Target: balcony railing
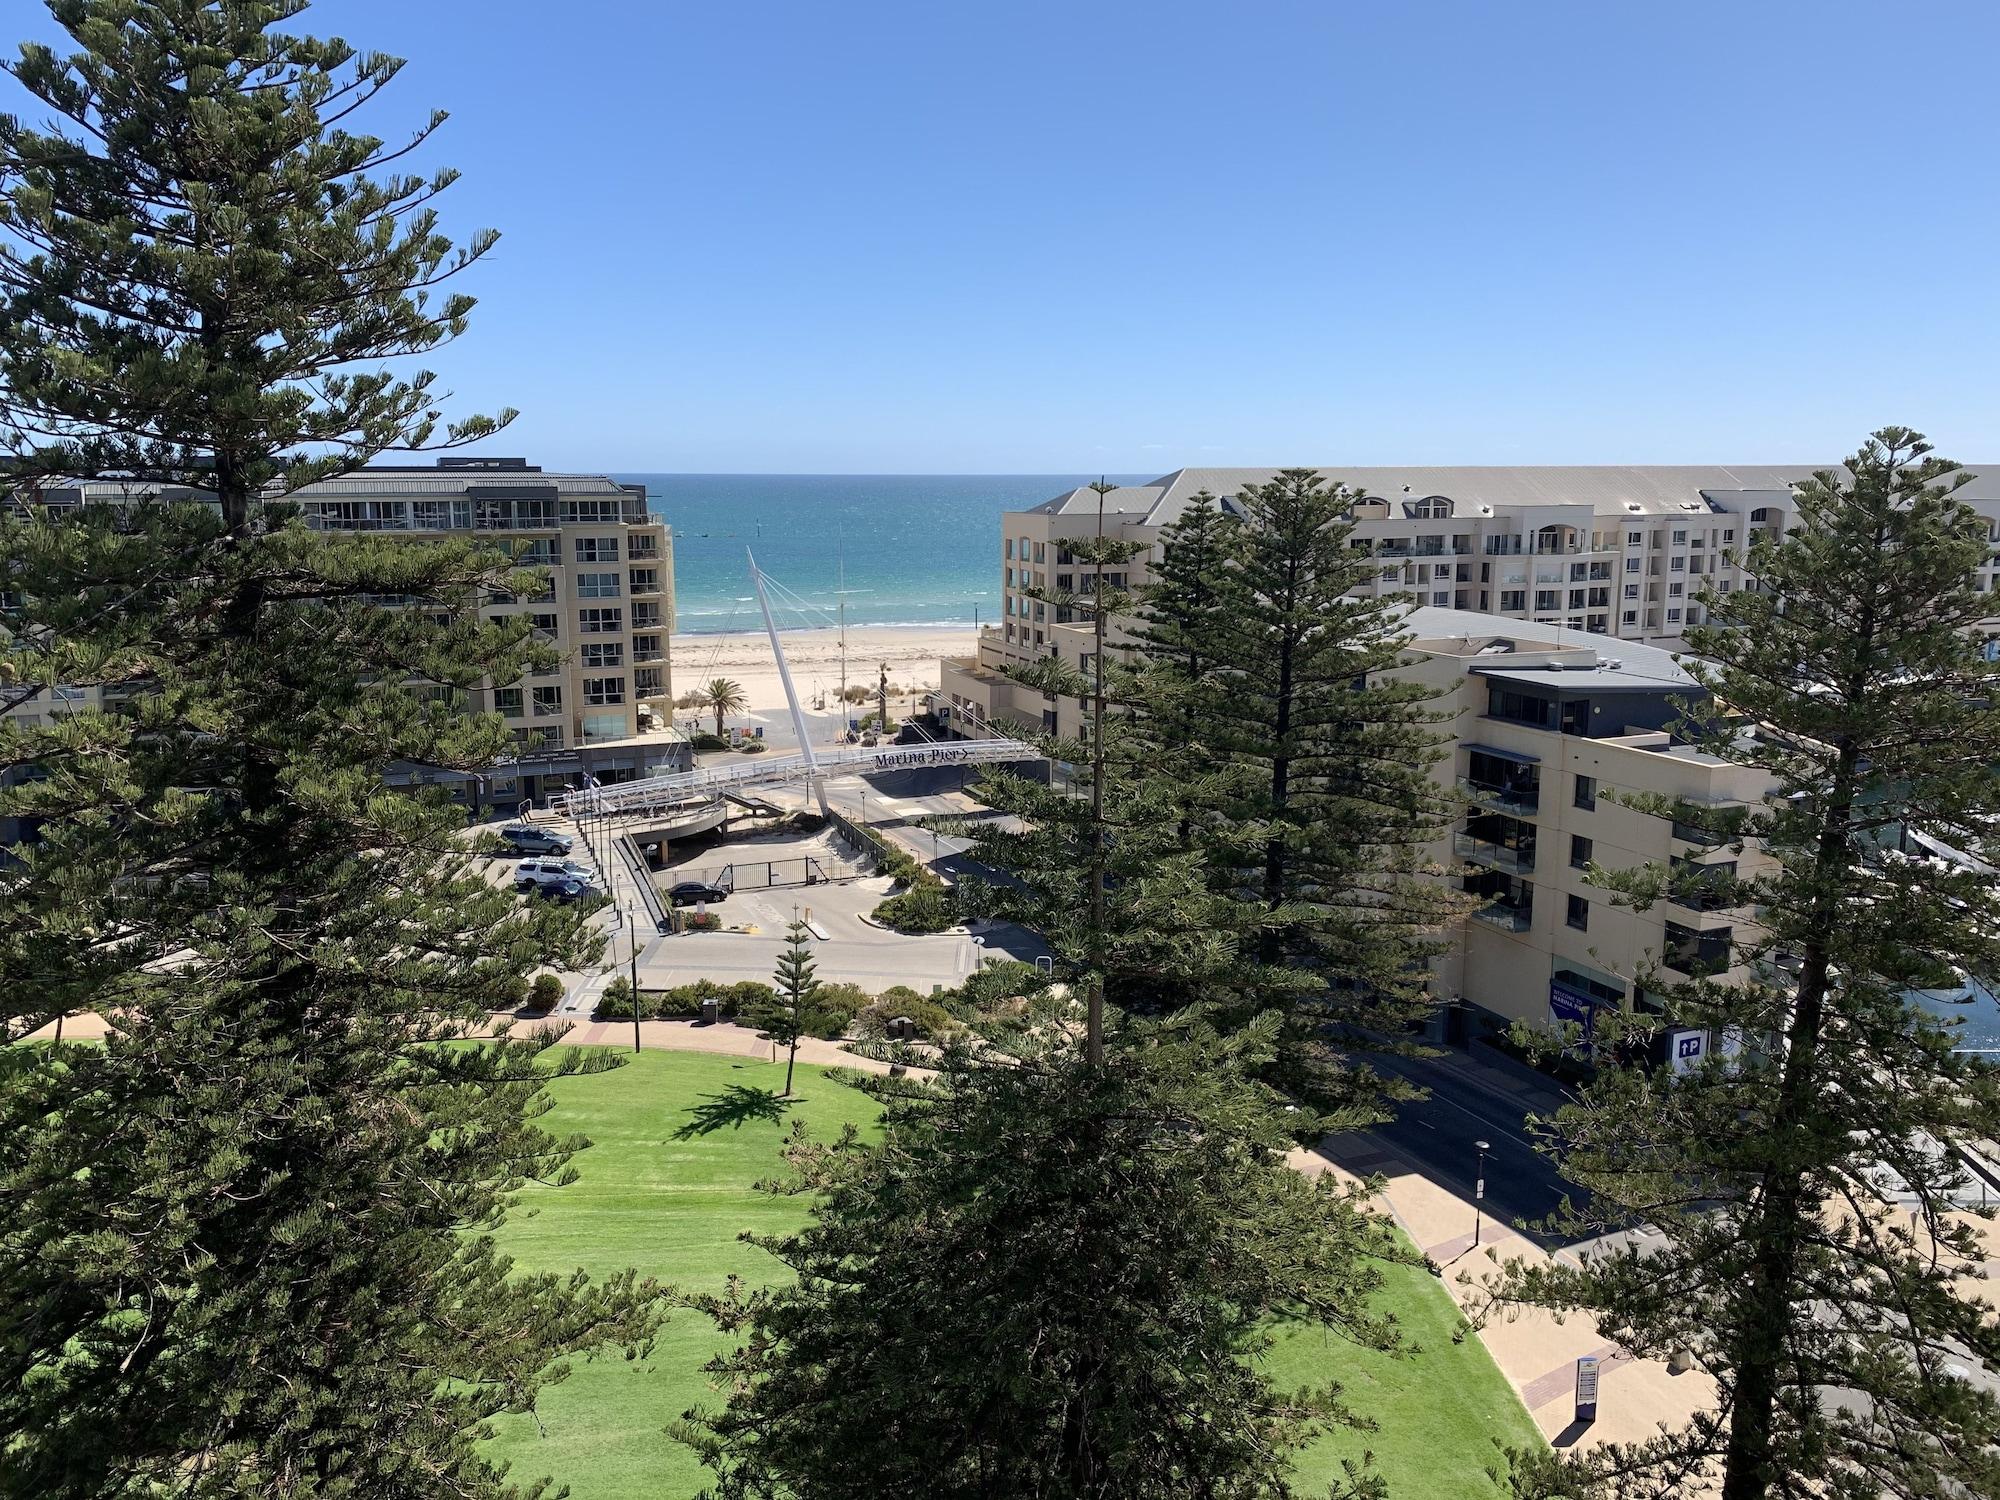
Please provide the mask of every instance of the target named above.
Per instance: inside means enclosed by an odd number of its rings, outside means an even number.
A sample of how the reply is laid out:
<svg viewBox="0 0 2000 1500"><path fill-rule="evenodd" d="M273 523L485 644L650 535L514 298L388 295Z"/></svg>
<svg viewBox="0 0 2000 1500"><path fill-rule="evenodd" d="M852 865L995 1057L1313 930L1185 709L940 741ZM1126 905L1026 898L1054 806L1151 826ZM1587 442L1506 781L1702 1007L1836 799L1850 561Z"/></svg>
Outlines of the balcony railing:
<svg viewBox="0 0 2000 1500"><path fill-rule="evenodd" d="M1460 859L1513 874L1522 875L1532 873L1535 865L1535 846L1532 842L1524 846L1514 847L1483 840L1460 831L1453 838L1453 853Z"/></svg>
<svg viewBox="0 0 2000 1500"><path fill-rule="evenodd" d="M1495 783L1476 781L1467 777L1459 780L1460 790L1478 805L1513 814L1535 814L1539 808L1539 785L1525 786L1505 786Z"/></svg>
<svg viewBox="0 0 2000 1500"><path fill-rule="evenodd" d="M1532 923L1532 906L1518 906L1506 903L1497 902L1474 910L1471 915L1474 919L1508 932L1523 932L1528 930Z"/></svg>

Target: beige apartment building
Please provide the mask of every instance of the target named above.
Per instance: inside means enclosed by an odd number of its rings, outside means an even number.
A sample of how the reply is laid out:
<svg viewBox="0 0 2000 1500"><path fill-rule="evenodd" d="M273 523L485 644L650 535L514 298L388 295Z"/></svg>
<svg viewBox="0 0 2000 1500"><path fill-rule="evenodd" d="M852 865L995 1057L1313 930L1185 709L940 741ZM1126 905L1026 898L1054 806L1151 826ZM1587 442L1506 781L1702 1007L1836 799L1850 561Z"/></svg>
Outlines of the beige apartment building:
<svg viewBox="0 0 2000 1500"><path fill-rule="evenodd" d="M1741 977L1735 937L1752 916L1694 896L1635 912L1586 884L1587 867L1626 868L1661 862L1709 868L1759 856L1718 846L1690 821L1638 812L1620 793L1655 794L1692 807L1754 804L1765 792L1763 776L1676 742L1669 730L1692 683L1673 652L1681 629L1700 618L1691 596L1711 582L1718 592L1754 585L1737 560L1754 530L1787 528L1797 511L1790 485L1812 468L1321 469L1359 492L1354 542L1382 564L1366 590L1412 601L1404 672L1438 688L1452 745L1435 773L1459 789L1466 811L1430 857L1475 902L1436 964L1435 988L1476 1025L1589 1023L1594 1007L1648 1005L1637 978L1650 964ZM1000 623L982 631L975 656L944 661L933 705L949 733L1079 732L1081 708L1011 682L1005 668L1054 653L1080 664L1091 649L1090 625L1024 591L1090 587L1063 542L1099 533L1153 544L1111 582L1133 588L1146 583L1161 533L1203 489L1224 502L1275 470L1188 470L1104 496L1085 488L1004 518L1000 565L1005 603ZM2000 483L1976 478L1963 492L2000 546ZM1994 587L1993 558L1980 583Z"/></svg>
<svg viewBox="0 0 2000 1500"><path fill-rule="evenodd" d="M1319 468L1320 475L1356 490L1354 545L1381 564L1363 590L1425 606L1473 611L1620 642L1673 642L1702 616L1694 598L1707 585L1725 593L1749 583L1740 560L1755 532L1787 529L1797 511L1792 486L1822 465ZM1087 590L1092 574L1064 551L1065 540L1103 533L1149 545L1115 580L1135 587L1148 581L1161 535L1205 490L1227 507L1242 490L1275 478L1275 469L1181 469L1146 485L1116 488L1103 497L1083 487L1026 510L1004 513L997 564L1002 600L999 622L982 630L975 657L943 663L939 709L968 733L1029 728L1074 733L1078 706L1023 690L1001 675L1005 666L1055 654L1074 663L1090 650L1090 626L1060 607L1027 597L1026 589ZM1986 521L2000 548L2000 465L1976 474L1960 494ZM1998 551L1981 575L1981 587L1993 589Z"/></svg>
<svg viewBox="0 0 2000 1500"><path fill-rule="evenodd" d="M1433 775L1455 786L1466 808L1455 830L1428 854L1476 904L1456 925L1436 967L1436 992L1463 1000L1474 1024L1579 1022L1588 1026L1595 1007L1645 1008L1649 1001L1635 978L1653 962L1680 976L1698 971L1740 978L1735 939L1751 917L1692 891L1637 912L1586 881L1591 864L1615 870L1659 863L1722 874L1759 858L1754 849L1732 850L1690 820L1639 811L1629 794L1668 798L1682 810L1756 804L1769 786L1767 775L1678 743L1667 729L1680 715L1679 703L1702 696L1671 652L1644 643L1607 644L1539 625L1426 606L1408 618L1413 636L1400 672L1435 688L1450 744Z"/></svg>
<svg viewBox="0 0 2000 1500"><path fill-rule="evenodd" d="M311 527L425 537L465 532L493 542L525 565L548 569L550 584L539 597L491 596L479 605L485 618L521 615L562 654L557 666L513 684L489 684L474 694L468 709L501 713L515 733L522 758L473 779L434 775L478 809L542 797L587 775L608 783L691 765L691 751L672 726L670 640L674 614L672 538L667 528L649 513L644 489L600 474L547 473L523 459L446 456L429 465L373 466L304 487L291 497ZM110 480L44 487L36 499L49 507L127 503L160 492ZM61 686L13 711L22 718L98 706L96 688ZM415 780L418 772L392 770L391 781ZM175 497L203 501L200 492L186 491Z"/></svg>

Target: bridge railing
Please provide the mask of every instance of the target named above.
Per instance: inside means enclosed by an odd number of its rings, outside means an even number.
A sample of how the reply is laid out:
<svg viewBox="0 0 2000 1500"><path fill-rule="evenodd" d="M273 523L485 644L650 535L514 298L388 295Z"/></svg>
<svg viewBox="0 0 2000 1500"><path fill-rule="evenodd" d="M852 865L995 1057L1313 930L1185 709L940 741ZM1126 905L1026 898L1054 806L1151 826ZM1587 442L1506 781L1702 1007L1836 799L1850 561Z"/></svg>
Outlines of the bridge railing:
<svg viewBox="0 0 2000 1500"><path fill-rule="evenodd" d="M550 811L573 818L587 814L650 811L735 788L805 782L815 776L861 775L881 771L1039 759L1040 751L1025 742L1009 740L957 740L872 747L840 747L814 753L816 764L809 764L802 755L760 757L754 760L559 794L549 800Z"/></svg>

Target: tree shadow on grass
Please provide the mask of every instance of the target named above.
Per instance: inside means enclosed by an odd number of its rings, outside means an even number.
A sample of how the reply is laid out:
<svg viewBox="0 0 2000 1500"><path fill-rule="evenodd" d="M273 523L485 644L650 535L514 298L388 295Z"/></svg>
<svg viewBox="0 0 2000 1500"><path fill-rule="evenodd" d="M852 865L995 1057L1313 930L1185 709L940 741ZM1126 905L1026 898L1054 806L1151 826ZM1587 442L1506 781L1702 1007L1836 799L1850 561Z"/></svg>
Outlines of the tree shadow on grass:
<svg viewBox="0 0 2000 1500"><path fill-rule="evenodd" d="M730 1084L719 1094L705 1095L687 1111L689 1119L673 1133L673 1140L686 1140L728 1128L740 1129L747 1121L780 1121L792 1102L767 1089Z"/></svg>

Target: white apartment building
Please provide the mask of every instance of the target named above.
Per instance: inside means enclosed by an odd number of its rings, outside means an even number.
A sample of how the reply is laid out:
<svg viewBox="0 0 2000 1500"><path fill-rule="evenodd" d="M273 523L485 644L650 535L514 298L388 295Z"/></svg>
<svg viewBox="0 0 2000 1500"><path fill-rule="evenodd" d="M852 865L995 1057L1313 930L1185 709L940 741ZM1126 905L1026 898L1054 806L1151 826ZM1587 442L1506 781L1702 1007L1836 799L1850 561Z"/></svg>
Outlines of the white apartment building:
<svg viewBox="0 0 2000 1500"><path fill-rule="evenodd" d="M690 748L672 727L670 641L674 615L672 538L667 528L649 513L644 489L600 474L547 473L523 459L446 456L429 465L373 466L304 487L291 496L309 525L327 531L363 531L422 537L465 532L494 543L524 565L548 569L550 584L539 597L490 596L479 605L482 617L527 616L534 631L562 653L558 665L513 684L487 684L466 708L501 713L515 733L522 758L474 778L434 775L476 808L538 798L587 774L609 783L691 765ZM161 490L114 481L85 481L39 488L36 500L47 507L130 503ZM30 719L100 706L101 694L93 687L59 685L13 710L11 717ZM177 491L171 498L204 501L200 491ZM415 771L391 770L391 781L415 779Z"/></svg>
<svg viewBox="0 0 2000 1500"><path fill-rule="evenodd" d="M1357 492L1353 544L1381 564L1365 590L1425 606L1473 611L1625 642L1672 642L1701 616L1694 597L1708 585L1724 593L1748 584L1741 560L1754 533L1787 529L1797 511L1792 486L1824 465L1321 468L1316 472ZM1078 706L1021 690L999 675L1005 666L1055 654L1074 662L1090 650L1091 628L1064 609L1026 596L1027 589L1087 590L1090 576L1062 547L1066 539L1096 535L1100 525L1098 494L1085 487L1003 517L998 565L1003 597L1000 621L982 631L976 657L944 663L940 710L978 727L989 716L1007 726L1075 731ZM1102 498L1103 533L1150 545L1116 580L1135 586L1148 582L1161 535L1204 490L1228 507L1243 489L1273 480L1276 469L1181 469L1148 484L1114 489ZM2000 466L1991 466L1960 491L2000 546ZM1997 552L1981 575L1981 587L1994 588Z"/></svg>

